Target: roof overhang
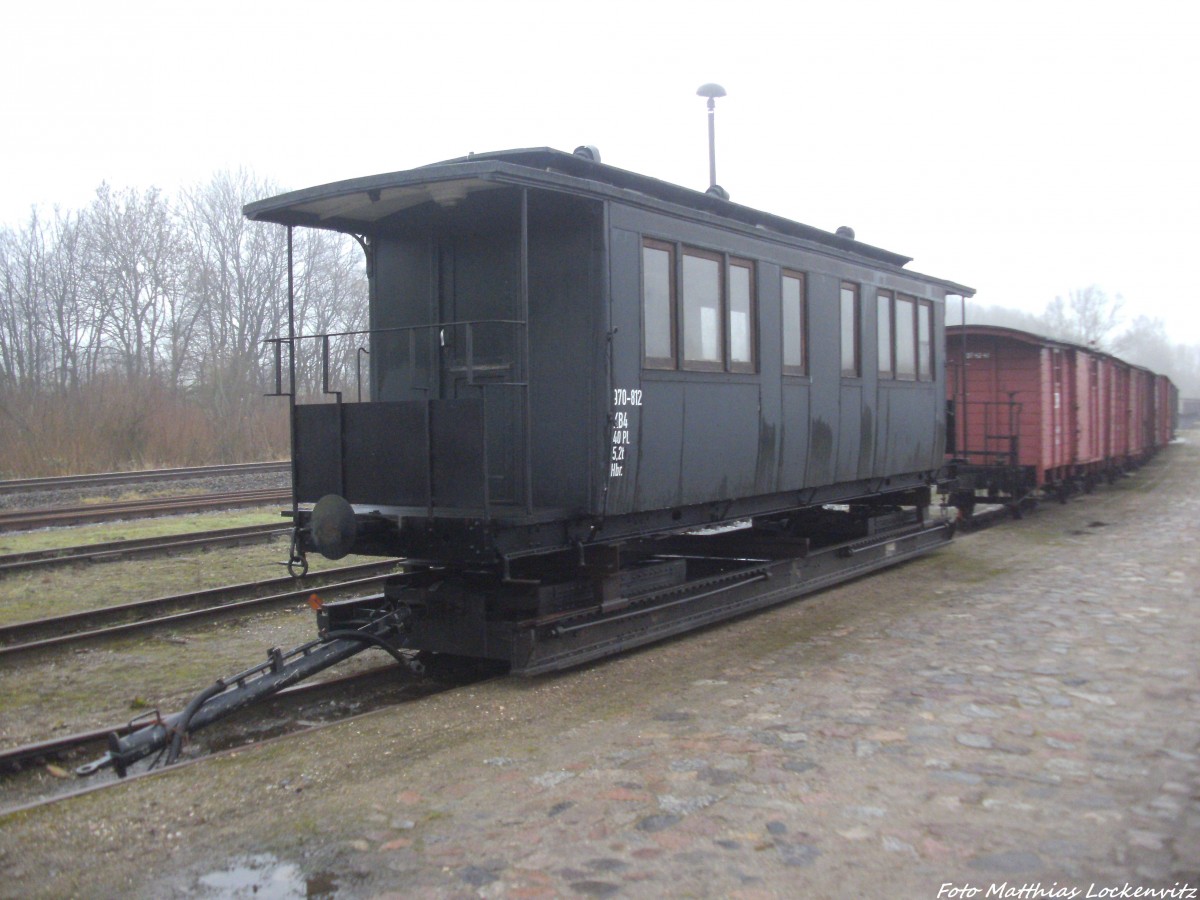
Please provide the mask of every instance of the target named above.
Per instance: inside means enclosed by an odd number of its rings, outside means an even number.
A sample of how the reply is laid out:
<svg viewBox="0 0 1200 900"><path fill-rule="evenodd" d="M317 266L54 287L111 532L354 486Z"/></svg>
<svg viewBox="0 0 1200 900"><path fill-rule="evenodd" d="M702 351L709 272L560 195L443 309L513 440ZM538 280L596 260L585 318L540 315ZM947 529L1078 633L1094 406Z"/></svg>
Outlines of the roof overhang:
<svg viewBox="0 0 1200 900"><path fill-rule="evenodd" d="M409 170L343 181L292 192L245 205L244 214L252 220L365 234L386 228L388 218L428 202L450 208L474 194L507 186L542 187L563 192L633 203L675 214L688 214L726 226L735 225L825 248L839 255L871 259L874 263L902 269L912 258L732 202L723 198L603 164L587 157L544 148L477 154ZM908 274L941 284L950 293L973 295L973 289L905 270Z"/></svg>

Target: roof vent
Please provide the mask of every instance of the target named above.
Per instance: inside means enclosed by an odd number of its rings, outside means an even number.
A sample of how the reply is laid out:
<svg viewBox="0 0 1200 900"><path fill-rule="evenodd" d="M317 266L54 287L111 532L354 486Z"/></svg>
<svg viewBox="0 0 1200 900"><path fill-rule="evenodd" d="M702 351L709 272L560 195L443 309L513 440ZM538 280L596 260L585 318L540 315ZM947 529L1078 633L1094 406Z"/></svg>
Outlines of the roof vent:
<svg viewBox="0 0 1200 900"><path fill-rule="evenodd" d="M730 196L724 188L716 184L712 184L705 192L706 194L728 201Z"/></svg>
<svg viewBox="0 0 1200 900"><path fill-rule="evenodd" d="M573 154L598 163L601 161L600 151L594 145L582 145L574 149Z"/></svg>
<svg viewBox="0 0 1200 900"><path fill-rule="evenodd" d="M855 232L853 228L844 225L837 228L836 233L835 231L836 236L847 238L851 240L855 240Z"/></svg>

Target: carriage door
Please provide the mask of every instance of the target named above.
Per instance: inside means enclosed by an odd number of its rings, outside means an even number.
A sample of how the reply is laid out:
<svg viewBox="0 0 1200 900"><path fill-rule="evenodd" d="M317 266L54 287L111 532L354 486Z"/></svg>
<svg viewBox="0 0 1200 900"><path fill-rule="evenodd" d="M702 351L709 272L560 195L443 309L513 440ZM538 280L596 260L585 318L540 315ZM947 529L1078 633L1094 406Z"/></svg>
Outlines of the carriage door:
<svg viewBox="0 0 1200 900"><path fill-rule="evenodd" d="M439 397L446 401L482 401L481 413L478 404L445 404L446 414L473 417L473 427L483 432L486 461L487 498L490 504L512 504L522 501L523 389L524 373L520 364L524 329L514 323L524 318L522 309L519 218L505 226L478 231L465 228L444 235L440 241L437 260L440 328L436 339L440 348Z"/></svg>
<svg viewBox="0 0 1200 900"><path fill-rule="evenodd" d="M1062 465L1064 458L1065 407L1063 393L1063 353L1055 348L1051 353L1051 420L1052 426L1050 462L1054 468Z"/></svg>

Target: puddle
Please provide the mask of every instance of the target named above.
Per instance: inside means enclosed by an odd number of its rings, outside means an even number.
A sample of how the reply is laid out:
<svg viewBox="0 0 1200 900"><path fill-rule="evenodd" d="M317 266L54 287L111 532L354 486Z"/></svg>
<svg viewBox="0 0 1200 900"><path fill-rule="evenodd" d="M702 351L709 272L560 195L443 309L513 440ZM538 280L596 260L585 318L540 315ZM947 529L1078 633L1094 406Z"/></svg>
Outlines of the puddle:
<svg viewBox="0 0 1200 900"><path fill-rule="evenodd" d="M324 872L306 876L296 864L280 861L269 855L261 854L233 860L227 868L199 877L196 896L213 900L217 898L265 900L293 900L297 898L334 898L337 894L337 877L331 873Z"/></svg>

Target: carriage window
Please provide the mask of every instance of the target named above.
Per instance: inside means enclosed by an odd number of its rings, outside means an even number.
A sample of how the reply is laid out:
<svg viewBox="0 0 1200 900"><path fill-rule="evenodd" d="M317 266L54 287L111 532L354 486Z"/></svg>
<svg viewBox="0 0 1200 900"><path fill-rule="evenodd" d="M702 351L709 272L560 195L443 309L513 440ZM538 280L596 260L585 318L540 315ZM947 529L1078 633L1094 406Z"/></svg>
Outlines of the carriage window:
<svg viewBox="0 0 1200 900"><path fill-rule="evenodd" d="M916 303L914 298L900 295L896 299L896 377L905 380L915 380L917 375L915 332Z"/></svg>
<svg viewBox="0 0 1200 900"><path fill-rule="evenodd" d="M918 316L917 348L918 354L918 376L920 380L929 381L934 379L933 366L933 346L932 342L933 326L933 304L925 300L919 303Z"/></svg>
<svg viewBox="0 0 1200 900"><path fill-rule="evenodd" d="M859 289L857 285L843 282L841 286L841 370L843 376L858 377L861 373L859 359L860 340L859 331Z"/></svg>
<svg viewBox="0 0 1200 900"><path fill-rule="evenodd" d="M724 334L721 302L722 294L721 259L717 255L689 249L684 251L682 281L684 367L694 369L723 369Z"/></svg>
<svg viewBox="0 0 1200 900"><path fill-rule="evenodd" d="M892 294L888 291L880 291L877 295L878 323L877 336L878 358L878 369L880 377L889 378L894 378L893 357L893 341Z"/></svg>
<svg viewBox="0 0 1200 900"><path fill-rule="evenodd" d="M642 244L643 359L645 368L705 371L754 372L757 367L757 318L754 261L644 237Z"/></svg>
<svg viewBox="0 0 1200 900"><path fill-rule="evenodd" d="M730 259L728 275L728 307L729 367L731 371L753 372L755 368L754 348L753 281L752 262Z"/></svg>
<svg viewBox="0 0 1200 900"><path fill-rule="evenodd" d="M806 318L805 283L803 274L788 272L782 276L782 317L783 369L786 374L807 375Z"/></svg>
<svg viewBox="0 0 1200 900"><path fill-rule="evenodd" d="M674 248L668 244L647 240L643 247L643 310L644 354L645 366L649 368L675 368L674 325Z"/></svg>

